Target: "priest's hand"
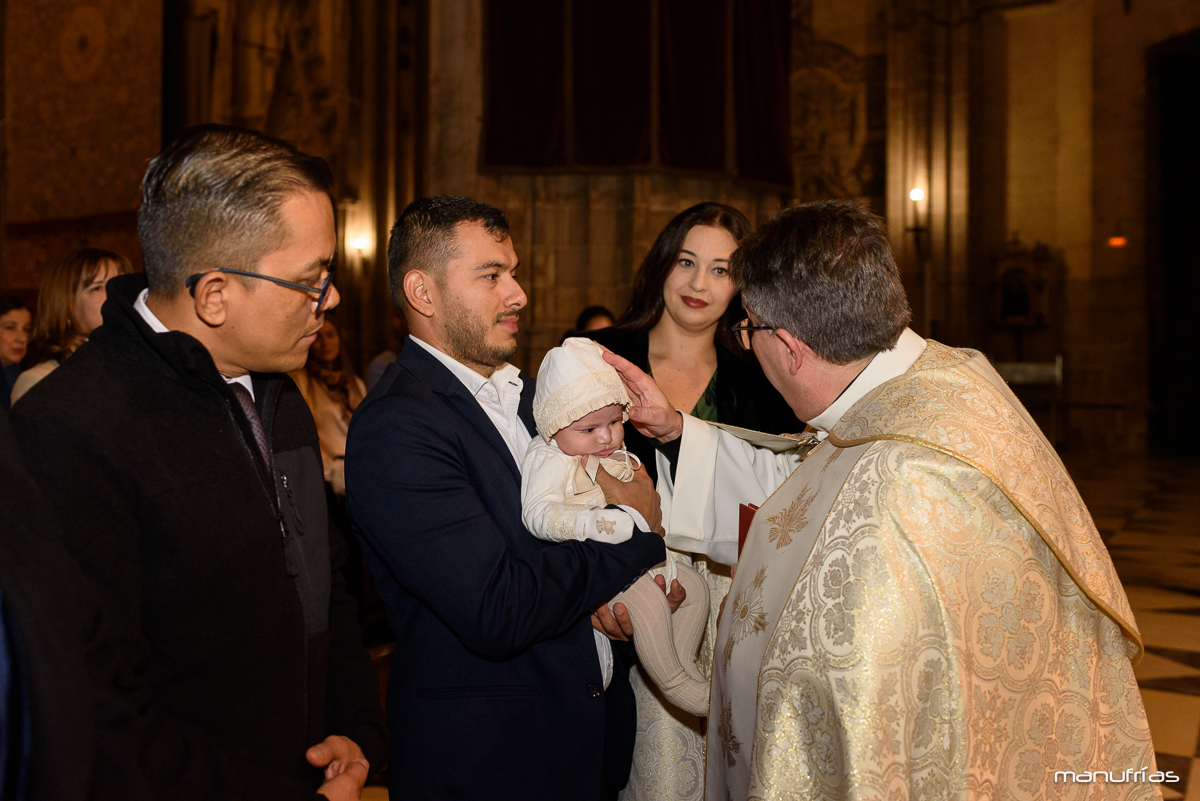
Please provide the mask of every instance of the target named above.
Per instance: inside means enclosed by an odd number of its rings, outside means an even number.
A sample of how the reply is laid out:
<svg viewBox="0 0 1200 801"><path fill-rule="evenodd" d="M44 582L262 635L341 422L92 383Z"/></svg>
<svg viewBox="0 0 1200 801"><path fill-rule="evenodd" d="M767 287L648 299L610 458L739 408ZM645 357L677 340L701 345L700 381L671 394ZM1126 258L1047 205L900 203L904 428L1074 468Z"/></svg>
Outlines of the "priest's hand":
<svg viewBox="0 0 1200 801"><path fill-rule="evenodd" d="M360 798L362 790L369 775L369 764L358 745L348 738L340 735L331 735L318 744L308 749L306 753L306 760L316 767L324 768L325 783L316 791L334 801Z"/></svg>
<svg viewBox="0 0 1200 801"><path fill-rule="evenodd" d="M630 481L623 482L612 476L604 469L597 470L596 480L604 494L605 503L629 506L638 511L651 528L652 532L657 533L661 536L666 535L662 525L662 516L659 496L644 467L639 465Z"/></svg>
<svg viewBox="0 0 1200 801"><path fill-rule="evenodd" d="M594 610L591 619L593 627L613 640L628 641L633 638L633 628L625 605L621 603L614 603L611 614L607 603ZM672 581L670 591L667 592L665 577L658 575L652 579L665 593L672 615L686 598L686 592L677 580Z"/></svg>
<svg viewBox="0 0 1200 801"><path fill-rule="evenodd" d="M665 395L650 376L626 359L605 349L604 357L618 372L633 403L629 411L630 420L641 433L664 444L679 438L683 431L682 415L673 408Z"/></svg>

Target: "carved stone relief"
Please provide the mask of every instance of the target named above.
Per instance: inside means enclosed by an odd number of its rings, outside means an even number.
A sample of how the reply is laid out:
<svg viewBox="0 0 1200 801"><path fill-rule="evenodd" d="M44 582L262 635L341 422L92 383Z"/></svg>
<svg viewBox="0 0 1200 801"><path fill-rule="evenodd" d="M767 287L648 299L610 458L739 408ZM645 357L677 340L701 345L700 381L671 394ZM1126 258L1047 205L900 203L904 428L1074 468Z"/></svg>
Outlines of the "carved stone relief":
<svg viewBox="0 0 1200 801"><path fill-rule="evenodd" d="M858 55L837 43L816 39L805 21L811 19L811 9L798 2L793 15L792 74L792 131L794 151L795 195L801 201L841 197L871 197L883 195L885 122L871 112L870 92L884 87L871 87L871 80L883 81L882 70L872 70L873 59Z"/></svg>

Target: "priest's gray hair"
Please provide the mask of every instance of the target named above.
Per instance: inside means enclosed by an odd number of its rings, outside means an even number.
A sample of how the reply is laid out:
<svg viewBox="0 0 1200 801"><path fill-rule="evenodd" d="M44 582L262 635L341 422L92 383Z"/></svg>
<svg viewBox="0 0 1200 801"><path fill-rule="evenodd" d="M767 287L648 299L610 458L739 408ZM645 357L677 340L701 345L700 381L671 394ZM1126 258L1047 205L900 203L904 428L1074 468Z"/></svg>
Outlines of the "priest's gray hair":
<svg viewBox="0 0 1200 801"><path fill-rule="evenodd" d="M760 324L784 329L804 342L821 359L841 366L892 348L911 319L911 311L887 237L885 222L856 201L831 200L801 204L782 210L739 245L731 260L731 270L742 289L743 302Z"/></svg>
<svg viewBox="0 0 1200 801"><path fill-rule="evenodd" d="M150 292L168 298L183 290L188 275L223 268L255 272L262 257L282 247L288 235L280 209L285 201L298 193L313 192L329 195L332 207L332 174L326 162L283 141L255 131L215 124L192 127L151 161L142 182L142 204L138 212L138 229Z"/></svg>

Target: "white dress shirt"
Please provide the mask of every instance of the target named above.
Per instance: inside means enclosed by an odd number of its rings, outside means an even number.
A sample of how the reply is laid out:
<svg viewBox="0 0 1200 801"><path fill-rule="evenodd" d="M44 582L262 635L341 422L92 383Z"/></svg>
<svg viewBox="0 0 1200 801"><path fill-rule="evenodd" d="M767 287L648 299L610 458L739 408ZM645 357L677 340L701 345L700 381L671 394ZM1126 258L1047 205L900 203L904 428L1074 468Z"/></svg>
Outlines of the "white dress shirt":
<svg viewBox="0 0 1200 801"><path fill-rule="evenodd" d="M170 331L149 308L146 302L148 295L148 289L143 289L134 303L134 307L155 333L167 333ZM253 400L254 396L252 380L249 374L233 378L222 376L227 383L237 383L246 388Z"/></svg>
<svg viewBox="0 0 1200 801"><path fill-rule="evenodd" d="M420 339L410 334L410 338L436 358L460 380L484 410L507 445L518 467L522 465L533 438L518 413L523 382L519 376L519 370L511 364L506 364L494 372L490 380ZM593 629L594 640L602 673L603 685L607 690L613 675L613 658L609 641L606 636Z"/></svg>
<svg viewBox="0 0 1200 801"><path fill-rule="evenodd" d="M510 364L505 364L494 372L489 380L470 368L420 339L410 334L411 339L445 365L476 400L492 422L509 449L515 464L520 467L533 436L518 415L523 382L519 376L519 369Z"/></svg>

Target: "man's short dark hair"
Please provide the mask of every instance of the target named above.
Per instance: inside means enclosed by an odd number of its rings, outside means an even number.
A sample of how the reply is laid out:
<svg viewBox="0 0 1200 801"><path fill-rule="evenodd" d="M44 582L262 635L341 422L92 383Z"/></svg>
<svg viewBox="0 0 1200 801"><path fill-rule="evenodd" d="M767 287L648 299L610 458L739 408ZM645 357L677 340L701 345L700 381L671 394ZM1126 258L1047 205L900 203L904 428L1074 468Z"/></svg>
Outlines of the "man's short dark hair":
<svg viewBox="0 0 1200 801"><path fill-rule="evenodd" d="M455 240L456 229L459 224L472 223L480 225L500 241L509 236L508 220L502 211L484 202L455 196L435 196L415 200L404 209L391 230L387 252L389 283L394 303L398 309L407 305L403 288L404 275L415 268L428 272L440 283L444 280L446 264L457 255Z"/></svg>
<svg viewBox="0 0 1200 801"><path fill-rule="evenodd" d="M741 243L731 259L731 269L742 288L744 302L762 324L784 329L807 344L819 358L840 366L893 348L912 316L882 219L854 200L831 200L802 204L782 210Z"/></svg>
<svg viewBox="0 0 1200 801"><path fill-rule="evenodd" d="M332 174L325 160L303 152L287 142L253 131L218 124L192 127L151 161L142 183L143 199L138 214L138 231L144 254L146 271L151 292L165 296L177 295L189 274L222 267L253 271L263 256L283 246L287 234L279 208L292 195L310 190L332 196Z"/></svg>

